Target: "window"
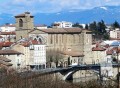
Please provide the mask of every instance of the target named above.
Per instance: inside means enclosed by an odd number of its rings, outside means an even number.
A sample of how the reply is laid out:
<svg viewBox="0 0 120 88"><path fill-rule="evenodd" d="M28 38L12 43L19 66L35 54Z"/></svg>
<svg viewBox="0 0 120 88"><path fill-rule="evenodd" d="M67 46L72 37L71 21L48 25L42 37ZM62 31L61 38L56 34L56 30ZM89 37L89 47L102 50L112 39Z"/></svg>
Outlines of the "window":
<svg viewBox="0 0 120 88"><path fill-rule="evenodd" d="M52 40L52 33L51 35L50 43L51 45L53 41Z"/></svg>
<svg viewBox="0 0 120 88"><path fill-rule="evenodd" d="M58 35L56 33L56 43L58 43Z"/></svg>
<svg viewBox="0 0 120 88"><path fill-rule="evenodd" d="M40 39L39 37L39 42L42 43L41 37Z"/></svg>
<svg viewBox="0 0 120 88"><path fill-rule="evenodd" d="M23 20L21 18L19 21L19 27L23 27Z"/></svg>

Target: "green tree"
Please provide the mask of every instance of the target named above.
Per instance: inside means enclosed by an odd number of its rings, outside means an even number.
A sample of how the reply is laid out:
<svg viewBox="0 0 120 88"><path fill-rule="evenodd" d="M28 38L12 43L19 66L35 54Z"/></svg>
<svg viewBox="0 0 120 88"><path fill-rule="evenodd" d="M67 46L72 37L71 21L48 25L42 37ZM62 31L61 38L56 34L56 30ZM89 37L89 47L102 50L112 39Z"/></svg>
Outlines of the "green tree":
<svg viewBox="0 0 120 88"><path fill-rule="evenodd" d="M89 25L89 27L92 31L94 35L95 38L100 39L106 39L104 40L109 39L109 36L106 30L105 31L106 27L105 23L102 19L100 22L95 22L95 21Z"/></svg>
<svg viewBox="0 0 120 88"><path fill-rule="evenodd" d="M116 20L112 25L113 28L120 28L120 26L118 22Z"/></svg>
<svg viewBox="0 0 120 88"><path fill-rule="evenodd" d="M99 33L99 34L103 34L106 33L106 29L105 31L106 27L106 26L103 20L100 21L102 22L98 22L97 26Z"/></svg>
<svg viewBox="0 0 120 88"><path fill-rule="evenodd" d="M89 28L93 33L93 34L98 35L97 28L97 24L95 20L93 23L90 23Z"/></svg>
<svg viewBox="0 0 120 88"><path fill-rule="evenodd" d="M90 30L96 30L97 29L97 25L95 20L94 22L89 25Z"/></svg>
<svg viewBox="0 0 120 88"><path fill-rule="evenodd" d="M85 26L85 29L88 29L89 27L87 23Z"/></svg>
<svg viewBox="0 0 120 88"><path fill-rule="evenodd" d="M74 24L73 23L73 27L76 27L83 28L82 24L81 26L78 22Z"/></svg>

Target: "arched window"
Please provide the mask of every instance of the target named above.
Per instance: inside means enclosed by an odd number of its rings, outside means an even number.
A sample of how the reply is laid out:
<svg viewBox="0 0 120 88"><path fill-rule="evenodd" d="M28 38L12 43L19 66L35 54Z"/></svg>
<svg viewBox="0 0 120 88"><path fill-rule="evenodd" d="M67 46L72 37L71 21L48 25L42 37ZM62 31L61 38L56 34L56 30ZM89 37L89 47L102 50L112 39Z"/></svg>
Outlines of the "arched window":
<svg viewBox="0 0 120 88"><path fill-rule="evenodd" d="M97 59L96 62L96 64L99 64L99 59Z"/></svg>
<svg viewBox="0 0 120 88"><path fill-rule="evenodd" d="M40 38L39 37L39 42L42 43L42 39Z"/></svg>
<svg viewBox="0 0 120 88"><path fill-rule="evenodd" d="M34 40L37 41L36 37Z"/></svg>
<svg viewBox="0 0 120 88"><path fill-rule="evenodd" d="M23 27L23 20L21 18L19 21L19 27Z"/></svg>

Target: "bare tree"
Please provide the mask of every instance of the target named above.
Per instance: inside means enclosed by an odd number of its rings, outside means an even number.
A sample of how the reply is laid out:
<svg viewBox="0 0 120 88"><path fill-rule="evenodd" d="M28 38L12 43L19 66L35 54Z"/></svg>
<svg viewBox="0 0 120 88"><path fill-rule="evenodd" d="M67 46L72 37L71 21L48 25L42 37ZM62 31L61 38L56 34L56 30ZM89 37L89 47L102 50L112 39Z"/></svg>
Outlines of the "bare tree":
<svg viewBox="0 0 120 88"><path fill-rule="evenodd" d="M48 50L46 53L47 62L54 62L56 65L57 68L59 62L63 59L63 55L59 52L61 51L53 50Z"/></svg>

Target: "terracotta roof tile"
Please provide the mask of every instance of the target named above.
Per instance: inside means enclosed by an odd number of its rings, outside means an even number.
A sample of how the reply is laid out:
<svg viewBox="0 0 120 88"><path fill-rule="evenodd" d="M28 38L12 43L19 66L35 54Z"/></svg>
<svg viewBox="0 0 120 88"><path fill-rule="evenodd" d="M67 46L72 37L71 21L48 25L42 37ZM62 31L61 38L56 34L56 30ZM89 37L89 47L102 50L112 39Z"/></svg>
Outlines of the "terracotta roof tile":
<svg viewBox="0 0 120 88"><path fill-rule="evenodd" d="M118 53L116 52L120 53L120 48L114 47L112 48L107 50L106 53L107 55L111 55L115 52Z"/></svg>
<svg viewBox="0 0 120 88"><path fill-rule="evenodd" d="M13 55L18 54L16 55L23 54L14 50L0 50L0 55Z"/></svg>
<svg viewBox="0 0 120 88"><path fill-rule="evenodd" d="M2 47L9 47L14 43L12 42L2 42L1 44L0 42L0 47L2 44Z"/></svg>
<svg viewBox="0 0 120 88"><path fill-rule="evenodd" d="M31 42L33 45L36 44L41 44L36 40L31 40Z"/></svg>
<svg viewBox="0 0 120 88"><path fill-rule="evenodd" d="M16 33L14 32L1 32L0 34L3 35L16 35Z"/></svg>
<svg viewBox="0 0 120 88"><path fill-rule="evenodd" d="M22 42L21 45L25 47L29 47L30 44L36 45L37 44L42 44L42 43L36 40L28 40L30 41Z"/></svg>
<svg viewBox="0 0 120 88"><path fill-rule="evenodd" d="M93 46L92 51L105 51L107 49L100 47L94 47Z"/></svg>

